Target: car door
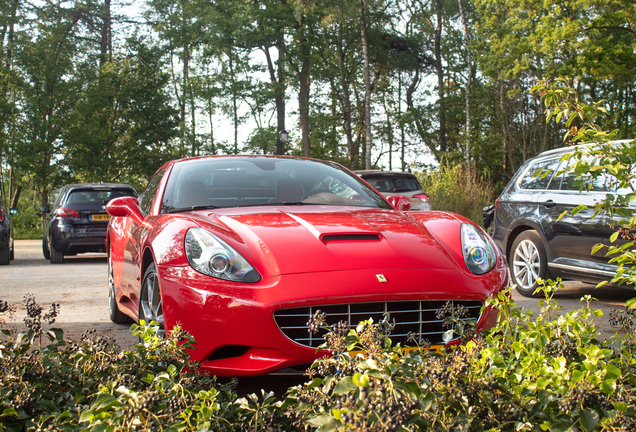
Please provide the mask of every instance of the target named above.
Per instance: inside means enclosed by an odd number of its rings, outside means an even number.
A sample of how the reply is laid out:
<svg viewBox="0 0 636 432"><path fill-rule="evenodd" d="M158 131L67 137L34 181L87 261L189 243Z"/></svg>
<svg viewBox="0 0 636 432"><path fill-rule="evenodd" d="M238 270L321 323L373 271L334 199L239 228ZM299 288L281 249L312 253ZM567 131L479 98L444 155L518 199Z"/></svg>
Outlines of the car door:
<svg viewBox="0 0 636 432"><path fill-rule="evenodd" d="M603 255L606 255L609 246L614 246L619 247L626 243L631 242L636 243L636 232L630 230L622 226L619 222L628 219L624 216L620 216L615 214L612 218L606 215L604 224L603 243L606 247L602 250ZM611 193L620 194L626 194L632 191L627 189L623 189ZM613 258L621 254L613 254L605 257L605 261L608 262ZM629 209L631 210L632 215L636 215L636 206L630 205ZM619 232L618 236L614 242L611 241L611 237L618 231ZM606 184L610 184L610 179L606 179ZM612 265L617 265L616 263L612 263ZM604 198L605 194L601 197Z"/></svg>
<svg viewBox="0 0 636 432"><path fill-rule="evenodd" d="M123 262L122 283L126 294L134 304L138 305L139 299L139 294L143 275L140 274L143 261L143 239L146 238L148 230L152 225L151 223L146 223L146 219L150 216L153 203L163 176L165 169L156 173L149 182L145 190L139 197L140 208L144 219L139 221L132 217L126 217L126 238Z"/></svg>
<svg viewBox="0 0 636 432"><path fill-rule="evenodd" d="M561 174L553 178L549 186L541 195L540 200L542 216L542 222L549 246L554 256L552 267L562 266L562 270L570 266L587 268L591 263L604 263L603 252L591 253L594 246L602 242L604 217L600 215L595 216L593 207L599 195L596 190L580 192L580 188L574 185L576 174ZM588 209L572 215L572 210L581 204L587 205Z"/></svg>

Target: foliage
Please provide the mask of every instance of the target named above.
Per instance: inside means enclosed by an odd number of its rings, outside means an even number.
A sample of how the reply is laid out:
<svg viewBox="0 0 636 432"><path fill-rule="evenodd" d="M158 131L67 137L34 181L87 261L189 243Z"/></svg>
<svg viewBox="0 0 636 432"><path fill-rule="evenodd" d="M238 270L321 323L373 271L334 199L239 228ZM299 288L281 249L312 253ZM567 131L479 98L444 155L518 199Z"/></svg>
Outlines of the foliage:
<svg viewBox="0 0 636 432"><path fill-rule="evenodd" d="M157 336L155 327L134 325L131 330L143 340L130 351L123 351L107 339L90 330L83 334L80 341L65 341L60 329L44 330L44 324L54 324L60 306L54 303L46 313L32 296L25 296L27 330L18 334L14 331L3 329L0 341L0 430L16 431L20 430L199 430L206 427L212 430L240 430L243 424L263 425L272 418L259 416L265 407L275 409L270 396L255 409L254 402L259 400L255 394L238 400L231 385L221 385L212 377L198 373L185 350L196 346L191 336L177 328L164 339ZM15 308L0 300L0 315L13 312ZM43 337L51 342L46 345L42 343Z"/></svg>
<svg viewBox="0 0 636 432"><path fill-rule="evenodd" d="M562 160L570 162L567 168L555 174L561 174L567 171L576 175L577 179L574 185L589 191L596 188L607 192L604 199L598 201L594 206L594 216L602 214L614 221L616 230L609 237L612 244L608 246L607 256L611 257L609 263L618 264L618 270L610 282L636 285L636 251L632 232L636 231L636 219L630 206L636 198L635 182L636 174L636 148L632 140L616 142L614 138L619 134L619 130L606 130L598 124L608 113L604 101L596 101L590 105L581 101L577 91L571 88L565 80L543 81L532 89L540 94L545 103L547 122L554 118L557 122L564 121L568 129L564 139L568 139L577 144L570 153L563 156ZM571 211L573 215L588 208L584 205L579 205ZM607 245L599 244L592 249L593 254ZM636 305L636 299L629 304Z"/></svg>
<svg viewBox="0 0 636 432"><path fill-rule="evenodd" d="M479 175L473 167L468 180L465 171L465 165L459 164L454 166L442 165L436 170L417 174L423 189L430 197L430 201L434 210L450 211L458 213L481 225L483 224L482 208L492 203L496 195L495 187L489 177L484 175Z"/></svg>
<svg viewBox="0 0 636 432"><path fill-rule="evenodd" d="M30 295L25 298L28 330L17 335L5 329L0 349L0 430L224 430L275 430L456 431L608 431L633 430L636 425L636 335L631 314L618 311L612 322L626 325L627 335L600 342L592 320L603 313L590 307L592 297L586 296L580 309L563 314L553 294L562 286L559 281L541 281L539 290L546 294L537 316L516 307L507 289L487 301L487 307L497 307L501 314L494 329L477 335L461 310L448 305L439 313L464 341L436 352L424 342L409 351L392 345L390 316L378 323L368 320L351 329L341 323L326 327L319 311L309 323L311 330L328 329L323 347L333 352L333 356L316 360L308 372L308 382L290 388L282 401L265 391L238 398L231 384L222 386L215 379L197 372L186 351L196 345L187 333L177 328L164 339L157 337L155 326L132 326L143 341L129 351L121 351L109 341L89 330L78 342L64 341L60 330L43 330L43 323L53 323L60 306L53 304L46 314ZM0 302L0 316L15 310L5 302ZM46 346L41 341L43 336L52 342Z"/></svg>

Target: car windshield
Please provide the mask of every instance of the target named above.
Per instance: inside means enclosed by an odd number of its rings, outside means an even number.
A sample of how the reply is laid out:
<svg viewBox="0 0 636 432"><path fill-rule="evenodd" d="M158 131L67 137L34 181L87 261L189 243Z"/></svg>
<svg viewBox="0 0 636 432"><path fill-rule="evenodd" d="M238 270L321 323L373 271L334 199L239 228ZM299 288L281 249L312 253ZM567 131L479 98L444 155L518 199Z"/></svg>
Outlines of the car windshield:
<svg viewBox="0 0 636 432"><path fill-rule="evenodd" d="M421 188L418 181L414 178L403 176L393 176L380 175L376 176L365 176L364 179L376 189L381 192L404 192L420 190Z"/></svg>
<svg viewBox="0 0 636 432"><path fill-rule="evenodd" d="M176 163L171 172L162 201L161 213L183 211L201 208L216 208L270 205L322 205L355 206L378 208L391 208L389 204L376 192L338 164L321 161L302 159L267 157L224 157L188 160Z"/></svg>

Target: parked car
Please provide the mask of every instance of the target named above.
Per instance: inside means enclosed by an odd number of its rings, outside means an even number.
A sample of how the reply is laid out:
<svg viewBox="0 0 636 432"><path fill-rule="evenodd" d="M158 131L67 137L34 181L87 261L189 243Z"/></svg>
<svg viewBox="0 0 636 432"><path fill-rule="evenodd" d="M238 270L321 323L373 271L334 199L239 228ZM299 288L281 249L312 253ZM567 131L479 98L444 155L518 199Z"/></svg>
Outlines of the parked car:
<svg viewBox="0 0 636 432"><path fill-rule="evenodd" d="M11 220L11 215L17 214L17 209L12 208L8 210L4 203L2 197L0 197L0 265L9 265L10 261L14 259L14 235L13 226Z"/></svg>
<svg viewBox="0 0 636 432"><path fill-rule="evenodd" d="M323 342L322 334L308 333L307 322L320 310L330 325L343 320L352 326L372 317L376 323L388 314L395 327L391 336L393 343L412 344L410 336L439 345L447 329L435 312L448 301L466 307L479 329L494 325L497 311L487 308L481 313L485 300L508 284L504 259L482 229L461 215L439 212L404 212L411 202L399 194L385 198L346 168L335 163L301 158L265 156L220 156L183 159L167 163L152 178L138 200L131 197L113 199L106 207L112 216L107 235L110 319L118 324L132 320L158 323L162 333L179 324L194 336L198 346L191 354L204 370L219 376L262 375L292 368L302 372L317 356L316 348Z"/></svg>
<svg viewBox="0 0 636 432"><path fill-rule="evenodd" d="M100 252L106 252L105 240L108 222L110 217L106 210L106 204L114 198L123 196L137 197L137 193L133 187L126 184L112 183L87 183L85 184L70 184L63 187L60 191L51 210L45 205L39 209L44 213L49 213L45 222L42 243L43 256L53 264L62 263L65 256L73 256L79 253Z"/></svg>
<svg viewBox="0 0 636 432"><path fill-rule="evenodd" d="M493 221L492 238L506 257L510 270L510 278L519 293L525 296L533 296L537 286L537 278L559 278L595 283L610 279L616 272L617 266L608 262L609 258L605 256L606 249L591 254L593 246L599 243L610 245L609 237L617 230L616 220L604 215L594 216L593 205L610 191L608 178L600 178L593 184L589 192L580 192L580 188L574 185L576 174L557 174L567 167L560 160L563 155L574 150L570 147L545 152L523 164L495 202L494 215L491 207L484 208L484 223L489 219ZM584 203L589 209L572 215L570 210ZM539 170L543 170L544 175L532 175ZM559 215L568 212L559 220Z"/></svg>
<svg viewBox="0 0 636 432"><path fill-rule="evenodd" d="M432 209L429 199L429 195L423 191L421 186L416 176L410 173L376 170L359 170L354 172L372 186L385 197L392 195L401 195L410 199L411 203L411 211L420 211Z"/></svg>

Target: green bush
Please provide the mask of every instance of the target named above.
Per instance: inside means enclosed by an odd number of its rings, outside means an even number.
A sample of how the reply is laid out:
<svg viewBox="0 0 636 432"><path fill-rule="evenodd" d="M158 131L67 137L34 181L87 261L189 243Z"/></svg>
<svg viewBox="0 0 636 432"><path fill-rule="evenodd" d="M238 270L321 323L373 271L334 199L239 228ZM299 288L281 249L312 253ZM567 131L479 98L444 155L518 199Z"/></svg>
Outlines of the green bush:
<svg viewBox="0 0 636 432"><path fill-rule="evenodd" d="M473 166L469 180L467 179L465 165L461 164L450 166L442 164L437 170L417 174L424 191L430 196L430 201L434 210L451 211L462 215L483 226L482 208L489 205L493 204L496 194L495 188L489 177L477 175Z"/></svg>
<svg viewBox="0 0 636 432"><path fill-rule="evenodd" d="M591 319L603 313L589 307L590 297L583 298L583 308L559 316L559 307L553 296L560 283L550 281L541 288L546 296L537 317L516 307L507 291L487 303L501 310L497 326L484 334L473 334L474 328L460 310L447 306L438 313L466 342L442 352L430 351L424 340L417 349L407 352L390 343L391 320L389 315L379 324L367 320L351 331L342 323L329 327L324 347L332 350L334 356L317 360L310 369L308 382L290 388L282 401L265 391L239 399L232 385L220 385L214 378L196 372L196 365L190 362L185 349L197 346L190 336L178 328L165 339L158 338L154 326L132 326L143 342L124 352L102 337L88 331L79 342L64 341L60 330L43 331L43 324L54 322L59 307L53 304L46 314L32 297L26 297L28 330L18 335L3 329L4 340L0 344L0 431L78 430L97 431L161 430L170 431L220 430L239 431L348 430L371 431L612 431L636 429L636 346L632 312L618 311L612 320L627 325L628 336L601 342ZM314 330L324 325L319 312L309 324ZM0 302L0 313L12 311L5 302ZM367 354L351 355L351 350L361 350ZM42 345L42 337L50 339L50 345Z"/></svg>

